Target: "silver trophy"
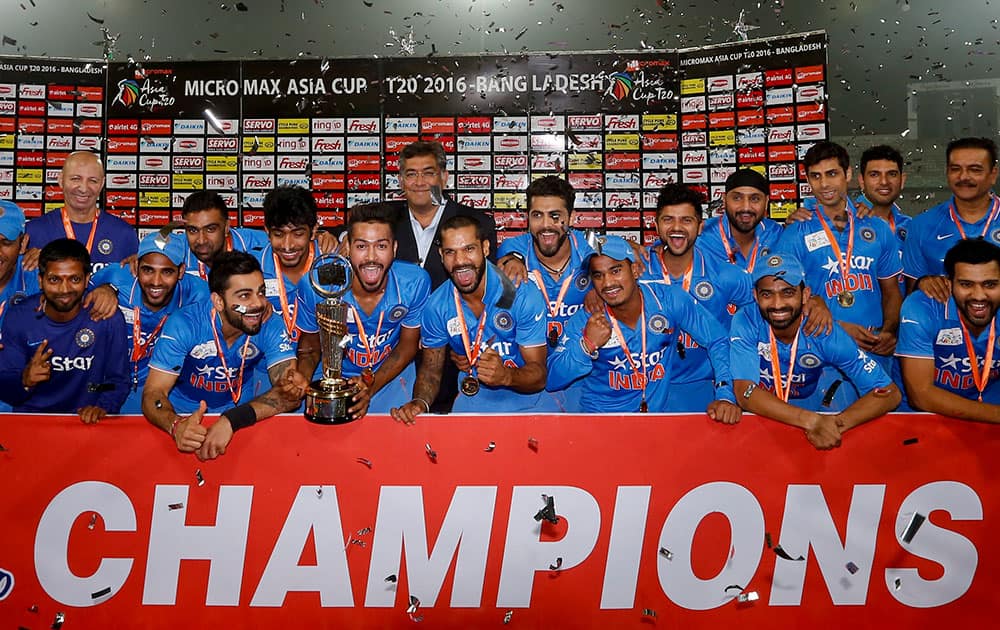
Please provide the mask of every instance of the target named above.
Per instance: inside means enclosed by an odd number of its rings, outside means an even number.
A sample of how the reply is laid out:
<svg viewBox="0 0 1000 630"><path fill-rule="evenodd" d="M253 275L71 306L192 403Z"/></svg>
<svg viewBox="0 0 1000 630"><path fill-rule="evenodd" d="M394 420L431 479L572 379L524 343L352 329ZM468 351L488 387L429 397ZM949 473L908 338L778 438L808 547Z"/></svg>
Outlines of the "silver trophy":
<svg viewBox="0 0 1000 630"><path fill-rule="evenodd" d="M360 390L360 386L351 383L342 376L343 349L348 340L346 323L347 305L341 298L350 288L352 275L351 265L345 258L332 254L326 254L316 259L309 272L309 280L316 293L324 298L316 307L322 363L322 378L310 383L306 396L304 414L307 420L320 424L343 424L353 420L348 412L354 397Z"/></svg>

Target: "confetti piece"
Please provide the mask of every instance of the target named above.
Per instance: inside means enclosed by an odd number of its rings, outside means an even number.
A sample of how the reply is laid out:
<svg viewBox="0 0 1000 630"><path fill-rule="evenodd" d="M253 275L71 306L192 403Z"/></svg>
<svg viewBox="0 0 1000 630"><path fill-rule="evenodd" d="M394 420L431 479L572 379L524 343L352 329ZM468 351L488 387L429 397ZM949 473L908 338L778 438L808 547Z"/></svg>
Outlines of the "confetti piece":
<svg viewBox="0 0 1000 630"><path fill-rule="evenodd" d="M168 510L172 511L174 510L183 509L184 507L184 503L172 503L168 505Z"/></svg>
<svg viewBox="0 0 1000 630"><path fill-rule="evenodd" d="M556 561L554 564L550 564L549 566L549 570L556 571L558 571L561 567L563 562L563 558L561 557L557 557Z"/></svg>
<svg viewBox="0 0 1000 630"><path fill-rule="evenodd" d="M908 438L903 441L903 445L910 445L918 443L918 438L914 437L912 438Z"/></svg>
<svg viewBox="0 0 1000 630"><path fill-rule="evenodd" d="M512 618L513 612L513 610L507 610L504 615L503 623L505 624L509 624Z"/></svg>
<svg viewBox="0 0 1000 630"><path fill-rule="evenodd" d="M766 544L769 549L773 548L773 541L770 533L768 531L765 535L765 540Z"/></svg>
<svg viewBox="0 0 1000 630"><path fill-rule="evenodd" d="M87 15L90 20L97 24L102 25L105 23L105 19L98 18L92 15L88 12Z"/></svg>
<svg viewBox="0 0 1000 630"><path fill-rule="evenodd" d="M385 582L396 583L397 581L397 575L393 574L388 576L384 579Z"/></svg>
<svg viewBox="0 0 1000 630"><path fill-rule="evenodd" d="M202 473L200 469L197 469L196 472L195 477L196 475L197 484L199 487L203 486L205 482Z"/></svg>
<svg viewBox="0 0 1000 630"><path fill-rule="evenodd" d="M554 497L548 496L543 494L542 498L547 504L537 512L533 518L537 521L544 519L554 524L558 524L559 518L554 507Z"/></svg>
<svg viewBox="0 0 1000 630"><path fill-rule="evenodd" d="M496 447L495 442L491 441L485 449L484 448L485 452L492 452Z"/></svg>
<svg viewBox="0 0 1000 630"><path fill-rule="evenodd" d="M895 578L894 581L894 590L899 590L901 587L901 578Z"/></svg>
<svg viewBox="0 0 1000 630"><path fill-rule="evenodd" d="M92 514L90 521L88 525L88 529L93 530L96 524L97 520L97 512L93 513Z"/></svg>
<svg viewBox="0 0 1000 630"><path fill-rule="evenodd" d="M727 593L729 591L734 589L741 592L745 589L742 586L733 584L735 585L729 585L725 587L724 592Z"/></svg>
<svg viewBox="0 0 1000 630"><path fill-rule="evenodd" d="M31 613L36 613L36 615L39 611L37 604L33 604L26 610Z"/></svg>
<svg viewBox="0 0 1000 630"><path fill-rule="evenodd" d="M774 553L780 557L787 560L794 561L803 561L806 559L801 555L796 558L791 557L781 546L780 543L773 548Z"/></svg>
<svg viewBox="0 0 1000 630"><path fill-rule="evenodd" d="M322 498L323 494L323 490L322 486L318 486L320 487L317 487L316 492L317 498Z"/></svg>
<svg viewBox="0 0 1000 630"><path fill-rule="evenodd" d="M406 610L407 614L413 615L419 610L420 604L420 600L416 597L410 594L409 599L409 606Z"/></svg>
<svg viewBox="0 0 1000 630"><path fill-rule="evenodd" d="M246 12L249 10L248 9L247 5L242 2L238 2L235 4L235 8L240 12Z"/></svg>
<svg viewBox="0 0 1000 630"><path fill-rule="evenodd" d="M437 459L437 454L435 450L433 450L430 444L426 442L425 446L425 450L428 456L432 461L436 463Z"/></svg>
<svg viewBox="0 0 1000 630"><path fill-rule="evenodd" d="M655 618L657 618L657 613L655 610L648 608L644 608L642 611L642 615L646 617Z"/></svg>
<svg viewBox="0 0 1000 630"><path fill-rule="evenodd" d="M91 594L91 599L98 599L107 595L111 594L112 590L110 586L102 589Z"/></svg>
<svg viewBox="0 0 1000 630"><path fill-rule="evenodd" d="M926 517L919 513L914 513L905 530L902 536L902 542L906 543L910 543L920 527L926 519Z"/></svg>
<svg viewBox="0 0 1000 630"><path fill-rule="evenodd" d="M660 555L664 556L667 560L672 560L673 555L671 551L664 547L660 547L659 552Z"/></svg>
<svg viewBox="0 0 1000 630"><path fill-rule="evenodd" d="M52 630L57 630L61 629L64 623L65 619L65 614L62 612L57 612L51 627Z"/></svg>
<svg viewBox="0 0 1000 630"><path fill-rule="evenodd" d="M6 452L8 449L1 444L0 445L0 452Z"/></svg>
<svg viewBox="0 0 1000 630"><path fill-rule="evenodd" d="M749 591L751 592L741 593L737 596L737 601L741 603L756 601L760 598L756 591Z"/></svg>
<svg viewBox="0 0 1000 630"><path fill-rule="evenodd" d="M859 568L856 564L852 562L848 562L846 565L846 568L852 575L856 573L859 569Z"/></svg>
<svg viewBox="0 0 1000 630"><path fill-rule="evenodd" d="M539 443L537 439L533 437L528 437L528 447L532 450L537 452L539 447Z"/></svg>

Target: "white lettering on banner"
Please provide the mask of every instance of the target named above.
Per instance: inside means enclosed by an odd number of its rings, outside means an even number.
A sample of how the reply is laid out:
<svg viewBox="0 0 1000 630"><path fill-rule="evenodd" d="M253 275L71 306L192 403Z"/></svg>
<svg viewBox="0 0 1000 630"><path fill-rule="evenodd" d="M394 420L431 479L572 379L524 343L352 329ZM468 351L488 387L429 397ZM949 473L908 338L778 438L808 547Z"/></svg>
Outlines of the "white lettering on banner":
<svg viewBox="0 0 1000 630"><path fill-rule="evenodd" d="M588 490L571 486L513 486L496 601L498 607L530 607L535 574L561 556L563 570L587 562L603 531L610 530L600 609L633 608L646 535L651 486L618 486L611 524L602 529L601 508ZM399 593L383 586L384 575L399 574L402 555L411 592L427 606L434 605L454 564L450 607L480 607L496 514L497 486L457 486L443 519L425 516L422 486L381 486L364 605L373 608L396 606ZM761 565L765 522L760 502L748 488L728 481L699 485L679 499L664 519L657 544L672 551L672 559L656 556L657 577L664 594L679 607L708 611L733 601L725 586L750 583ZM815 553L815 563L775 560L769 606L800 606L808 568L818 566L834 605L863 605L867 602L886 485L855 484L842 537L820 485L788 485L779 541L792 555ZM205 605L238 607L243 585L254 486L220 485L214 526L186 526L186 509L168 509L171 504L189 505L188 485L156 485L152 508L142 598L143 605L176 605L181 561L210 560ZM333 485L318 494L314 485L299 488L252 596L250 607L281 607L289 592L319 592L322 606L355 606L345 552L341 508ZM137 532L135 501L112 483L83 481L68 486L52 498L39 519L34 540L34 563L40 586L55 602L75 606L102 605L90 595L108 586L117 593L129 579L136 557L100 557L92 575L76 576L69 567L71 531L80 514L98 513L107 532ZM900 543L905 552L944 567L937 579L923 579L915 568L884 568L886 591L904 606L923 608L943 606L962 597L971 587L980 558L974 541L927 520L910 543ZM894 522L898 541L913 515L944 511L952 521L983 520L983 504L973 487L954 481L934 481L914 489L900 504ZM692 570L695 533L707 516L720 512L729 522L732 555L716 576L704 579ZM570 524L561 541L541 541L541 526L531 518L541 505L541 493L556 497L557 514ZM298 565L311 533L314 541L316 564ZM846 585L841 578L848 561L862 569ZM428 549L428 522L441 524L432 548ZM906 588L895 587L897 577Z"/></svg>
<svg viewBox="0 0 1000 630"><path fill-rule="evenodd" d="M434 606L453 561L455 570L450 607L478 607L481 603L497 490L495 486L456 487L432 551L428 554L423 492L421 486L383 486L380 493L365 601L365 607L394 607L397 593L384 587L384 575L399 574L400 557L405 549L406 574L411 594L419 598L423 606Z"/></svg>
<svg viewBox="0 0 1000 630"><path fill-rule="evenodd" d="M315 488L302 486L299 490L249 605L264 607L281 607L288 592L319 592L322 607L350 607L354 606L336 488L327 488L318 496ZM300 566L299 561L308 541L312 532L315 547L316 565Z"/></svg>
<svg viewBox="0 0 1000 630"><path fill-rule="evenodd" d="M150 545L147 560L142 605L172 605L176 603L177 588L181 559L210 560L206 605L215 606L239 606L253 491L253 486L220 486L215 526L189 526L185 524L186 510L169 510L169 504L187 504L189 487L182 485L157 485L152 509L153 517L150 529L150 540L157 543Z"/></svg>
<svg viewBox="0 0 1000 630"><path fill-rule="evenodd" d="M112 484L96 481L86 481L66 487L50 501L39 521L34 550L34 561L40 585L54 599L63 604L74 606L93 606L99 604L90 594L109 586L115 593L124 585L131 571L134 560L130 558L101 558L96 571L91 576L79 577L71 571L68 561L69 541L73 523L81 513L92 512L100 515L105 531L116 532L136 532L136 513L128 495Z"/></svg>
<svg viewBox="0 0 1000 630"><path fill-rule="evenodd" d="M813 552L834 605L863 605L866 601L879 521L885 493L885 485L855 485L848 514L845 542L842 546L841 539L829 510L826 499L819 485L790 485L786 492L786 507L779 539L783 547L793 554L801 553L805 556L807 548ZM800 605L808 562L791 562L778 560L775 567L774 581L788 586L781 589L772 589L769 605ZM859 569L846 584L841 580L847 562L853 562Z"/></svg>
<svg viewBox="0 0 1000 630"><path fill-rule="evenodd" d="M574 567L585 561L597 542L601 519L599 505L593 496L580 488L568 486L517 486L513 490L496 605L500 607L529 607L536 571L548 571L553 558L562 557L562 570ZM540 542L541 524L531 517L539 509L542 493L558 498L558 514L572 524L563 538L552 542Z"/></svg>

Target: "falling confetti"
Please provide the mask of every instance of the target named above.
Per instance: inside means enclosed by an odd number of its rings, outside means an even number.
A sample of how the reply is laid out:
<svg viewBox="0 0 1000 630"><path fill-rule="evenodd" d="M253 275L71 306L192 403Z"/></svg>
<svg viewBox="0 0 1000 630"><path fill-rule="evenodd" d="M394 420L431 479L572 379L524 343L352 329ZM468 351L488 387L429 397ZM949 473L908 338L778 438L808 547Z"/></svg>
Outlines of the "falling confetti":
<svg viewBox="0 0 1000 630"><path fill-rule="evenodd" d="M507 610L504 615L503 623L505 624L509 624L512 618L513 614L513 610Z"/></svg>
<svg viewBox="0 0 1000 630"><path fill-rule="evenodd" d="M858 572L859 568L856 564L852 562L848 562L845 566L846 566L846 568L852 575Z"/></svg>
<svg viewBox="0 0 1000 630"><path fill-rule="evenodd" d="M736 22L731 22L724 19L724 23L732 25L732 31L737 37L739 41L748 41L748 35L751 30L757 29L760 27L753 25L749 25L744 22L745 10L741 9L738 18Z"/></svg>
<svg viewBox="0 0 1000 630"><path fill-rule="evenodd" d="M395 574L391 574L384 579L385 582L396 583L397 581L397 577Z"/></svg>
<svg viewBox="0 0 1000 630"><path fill-rule="evenodd" d="M105 596L111 594L112 590L110 586L102 589L91 594L91 599L95 600Z"/></svg>
<svg viewBox="0 0 1000 630"><path fill-rule="evenodd" d="M490 441L485 449L484 448L485 452L490 452L494 451L496 447L495 442L491 441Z"/></svg>
<svg viewBox="0 0 1000 630"><path fill-rule="evenodd" d="M774 553L780 557L786 560L795 561L803 561L806 559L801 555L796 558L791 557L781 546L779 543L778 545L774 546L773 549Z"/></svg>
<svg viewBox="0 0 1000 630"><path fill-rule="evenodd" d="M539 447L539 443L537 439L533 437L528 437L528 447L532 450L537 452Z"/></svg>
<svg viewBox="0 0 1000 630"><path fill-rule="evenodd" d="M197 469L195 474L197 482L197 485L200 487L204 485L205 481L203 477L202 473L200 469Z"/></svg>
<svg viewBox="0 0 1000 630"><path fill-rule="evenodd" d="M168 510L172 511L182 509L184 508L184 503L172 503L168 505Z"/></svg>
<svg viewBox="0 0 1000 630"><path fill-rule="evenodd" d="M407 33L406 37L401 37L396 34L395 30L389 29L389 35L394 41L386 44L387 48L394 45L398 46L401 53L408 56L414 54L416 45L413 35L412 30Z"/></svg>
<svg viewBox="0 0 1000 630"><path fill-rule="evenodd" d="M926 519L926 517L919 513L914 513L909 522L902 535L902 541L907 544L911 542L913 538L923 523Z"/></svg>
<svg viewBox="0 0 1000 630"><path fill-rule="evenodd" d="M668 560L672 560L673 555L671 551L670 551L665 547L660 547L659 552L659 554L666 558Z"/></svg>
<svg viewBox="0 0 1000 630"><path fill-rule="evenodd" d="M642 614L644 617L657 618L657 612L654 610L649 608L645 608L642 610Z"/></svg>
<svg viewBox="0 0 1000 630"><path fill-rule="evenodd" d="M93 530L96 524L97 520L97 513L92 513L92 515L90 521L88 525L88 529Z"/></svg>
<svg viewBox="0 0 1000 630"><path fill-rule="evenodd" d="M903 443L904 446L918 443L918 438L914 437L913 438L909 438L904 440Z"/></svg>
<svg viewBox="0 0 1000 630"><path fill-rule="evenodd" d="M558 524L560 519L555 510L554 505L554 497L542 494L542 498L546 505L537 512L534 517L534 520L539 521L543 519L553 524Z"/></svg>
<svg viewBox="0 0 1000 630"><path fill-rule="evenodd" d="M435 450L433 450L430 444L426 442L425 447L426 453L431 460L435 463L437 462L437 454Z"/></svg>
<svg viewBox="0 0 1000 630"><path fill-rule="evenodd" d="M57 612L51 625L52 630L60 630L65 622L65 613L61 612Z"/></svg>
<svg viewBox="0 0 1000 630"><path fill-rule="evenodd" d="M550 564L549 566L549 570L556 571L558 571L561 567L563 562L563 558L561 557L557 557L556 561L554 564Z"/></svg>

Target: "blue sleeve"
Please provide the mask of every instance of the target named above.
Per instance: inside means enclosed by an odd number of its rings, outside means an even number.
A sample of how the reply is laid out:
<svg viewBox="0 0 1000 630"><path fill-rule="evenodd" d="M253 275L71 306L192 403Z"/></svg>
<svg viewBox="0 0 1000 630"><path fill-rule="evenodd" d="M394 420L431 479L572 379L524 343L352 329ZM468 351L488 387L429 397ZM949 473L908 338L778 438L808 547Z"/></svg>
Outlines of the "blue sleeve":
<svg viewBox="0 0 1000 630"><path fill-rule="evenodd" d="M823 344L827 362L836 366L851 380L861 396L865 395L873 389L880 387L886 387L892 383L890 378L874 359L860 349L855 342L841 326L834 325L832 333L823 339Z"/></svg>
<svg viewBox="0 0 1000 630"><path fill-rule="evenodd" d="M0 336L3 340L4 347L0 352L0 399L13 406L19 405L28 398L28 393L24 389L22 377L24 368L28 362L28 357L25 353L26 349L21 334L24 330L24 325L18 325L16 311L7 315L0 327Z"/></svg>
<svg viewBox="0 0 1000 630"><path fill-rule="evenodd" d="M210 293L207 282L198 277L183 273L183 277L179 281L180 285L179 289L183 291L183 304L206 303L210 300Z"/></svg>
<svg viewBox="0 0 1000 630"><path fill-rule="evenodd" d="M524 282L518 289L515 305L516 310L514 314L516 323L515 340L519 346L524 348L543 346L547 343L546 337L548 324L546 314L547 310L545 300L538 288L532 282Z"/></svg>
<svg viewBox="0 0 1000 630"><path fill-rule="evenodd" d="M898 275L902 270L901 260L899 254L898 241L888 224L884 221L878 220L876 236L878 242L882 245L880 255L877 263L877 277L880 279L887 279Z"/></svg>
<svg viewBox="0 0 1000 630"><path fill-rule="evenodd" d="M117 312L105 322L110 340L107 355L104 359L104 374L103 383L112 386L110 390L99 393L96 405L108 412L113 414L117 413L130 393L129 352L126 341L127 337L126 325L121 312Z"/></svg>
<svg viewBox="0 0 1000 630"><path fill-rule="evenodd" d="M751 274L741 270L735 266L731 265L725 268L725 273L732 277L733 286L731 303L740 309L750 306L755 306L752 278Z"/></svg>
<svg viewBox="0 0 1000 630"><path fill-rule="evenodd" d="M424 309L421 322L421 343L424 348L438 348L449 345L451 338L448 333L446 317L448 312L446 302L440 298L439 294L435 292Z"/></svg>
<svg viewBox="0 0 1000 630"><path fill-rule="evenodd" d="M262 249L269 245L269 240L267 234L263 231L250 228L239 228L241 237L243 237L248 253L254 254L256 250Z"/></svg>
<svg viewBox="0 0 1000 630"><path fill-rule="evenodd" d="M119 253L121 260L137 254L139 241L136 230L126 222L120 219L119 230L119 236L115 236L115 244L119 248Z"/></svg>
<svg viewBox="0 0 1000 630"><path fill-rule="evenodd" d="M730 352L729 341L726 330L710 312L699 304L695 299L680 289L672 286L665 287L671 303L671 310L681 329L688 333L699 345L707 350L713 369L717 400L725 400L735 403L730 368Z"/></svg>
<svg viewBox="0 0 1000 630"><path fill-rule="evenodd" d="M934 345L939 329L939 318L928 306L927 301L933 299L918 291L911 294L904 300L901 311L897 345L895 353L896 356L933 359L935 355Z"/></svg>
<svg viewBox="0 0 1000 630"><path fill-rule="evenodd" d="M419 273L414 274L413 283L413 287L408 287L411 291L412 300L408 305L408 310L406 315L402 321L402 326L406 328L420 328L425 307L430 294L430 279L428 274L422 269L418 269Z"/></svg>
<svg viewBox="0 0 1000 630"><path fill-rule="evenodd" d="M113 273L116 266L114 265L106 265L95 273L91 275L88 285L90 289L92 289L107 284L114 286L114 280Z"/></svg>
<svg viewBox="0 0 1000 630"><path fill-rule="evenodd" d="M771 254L780 253L791 255L798 259L804 266L806 254L802 251L805 243L801 228L802 222L798 222L790 225L782 231ZM809 284L807 277L807 285Z"/></svg>
<svg viewBox="0 0 1000 630"><path fill-rule="evenodd" d="M169 315L159 338L156 342L148 367L172 374L178 374L183 366L186 358L192 347L189 338L186 318L179 311Z"/></svg>
<svg viewBox="0 0 1000 630"><path fill-rule="evenodd" d="M757 328L748 311L739 311L734 317L730 332L730 368L734 379L751 381L758 384L760 376L760 362L758 348Z"/></svg>
<svg viewBox="0 0 1000 630"><path fill-rule="evenodd" d="M594 360L585 353L581 345L581 341L586 324L590 316L584 309L579 309L564 325L563 334L558 345L549 355L547 359L547 377L546 388L551 391L558 391L564 389L573 382L590 374L594 367Z"/></svg>
<svg viewBox="0 0 1000 630"><path fill-rule="evenodd" d="M295 358L296 345L289 337L282 319L271 316L262 328L261 333L266 363L268 369L283 362Z"/></svg>
<svg viewBox="0 0 1000 630"><path fill-rule="evenodd" d="M923 222L919 222L915 220L911 224L911 228L908 232L907 237L903 244L902 268L904 276L914 279L918 279L928 274L926 259L921 250L921 237L920 228L923 227Z"/></svg>
<svg viewBox="0 0 1000 630"><path fill-rule="evenodd" d="M317 301L315 292L310 283L307 275L300 280L297 286L296 309L296 328L303 333L318 333L319 329L315 314Z"/></svg>
<svg viewBox="0 0 1000 630"><path fill-rule="evenodd" d="M530 235L522 235L515 237L505 239L499 246L497 250L497 259L514 252L520 253L523 257L527 255L524 246L525 236L530 239Z"/></svg>

